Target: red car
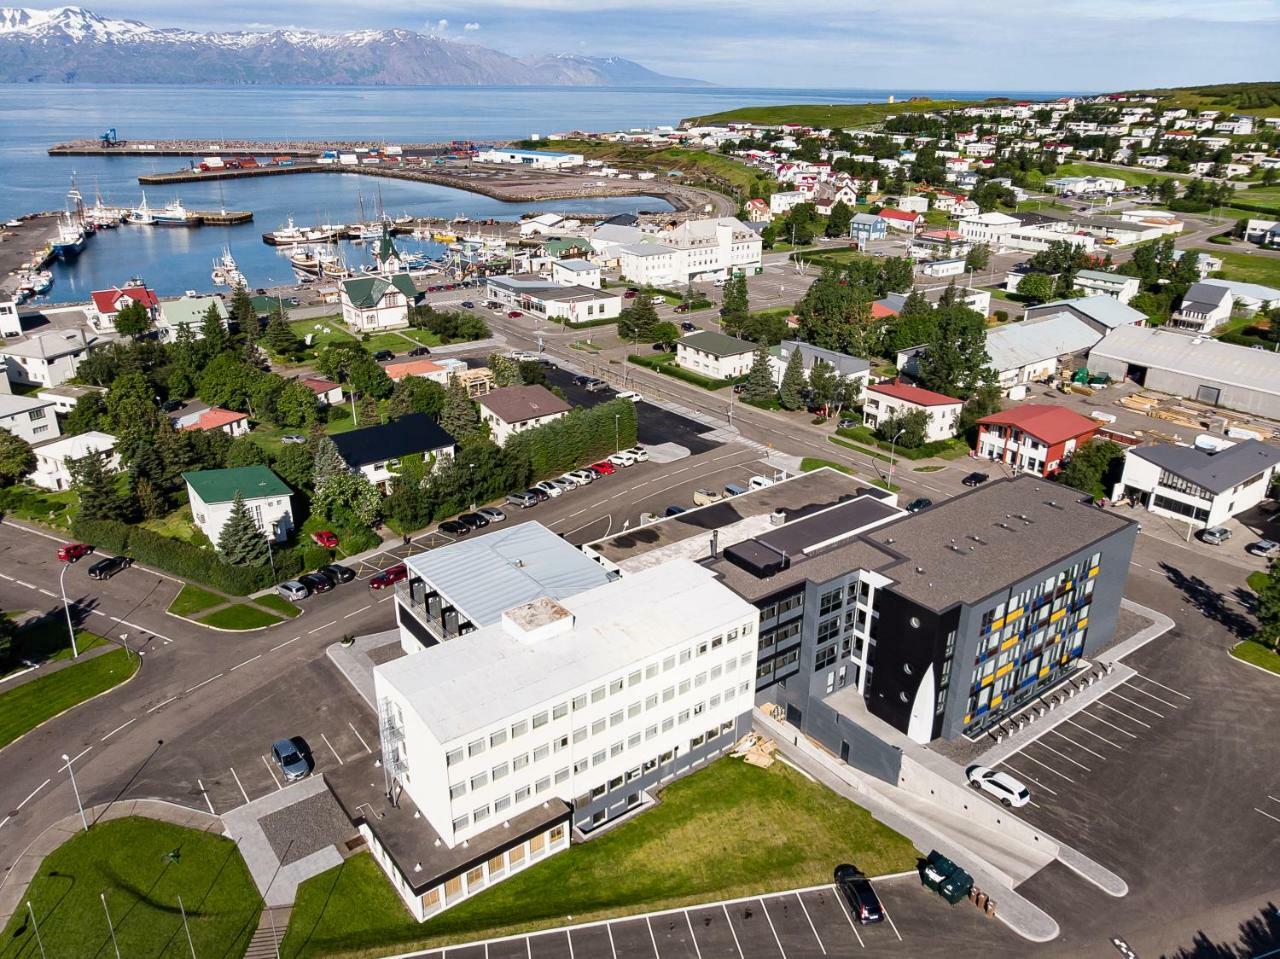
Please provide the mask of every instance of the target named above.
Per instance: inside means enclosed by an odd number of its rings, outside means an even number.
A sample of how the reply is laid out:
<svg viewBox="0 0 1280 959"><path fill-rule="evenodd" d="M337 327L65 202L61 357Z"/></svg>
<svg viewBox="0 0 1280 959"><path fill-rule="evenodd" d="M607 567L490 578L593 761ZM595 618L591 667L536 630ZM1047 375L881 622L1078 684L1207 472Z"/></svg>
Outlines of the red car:
<svg viewBox="0 0 1280 959"><path fill-rule="evenodd" d="M323 530L312 533L312 538L317 544L326 549L336 549L339 544L339 538L332 532L327 530Z"/></svg>
<svg viewBox="0 0 1280 959"><path fill-rule="evenodd" d="M94 552L94 546L81 543L69 543L61 545L58 549L57 554L58 560L64 562L75 562L81 558Z"/></svg>
<svg viewBox="0 0 1280 959"><path fill-rule="evenodd" d="M370 589L377 590L390 587L407 578L407 566L402 563L393 566L377 574L370 579L369 583Z"/></svg>
<svg viewBox="0 0 1280 959"><path fill-rule="evenodd" d="M586 467L600 475L613 475L616 471L616 467L612 464L606 461L602 461Z"/></svg>
<svg viewBox="0 0 1280 959"><path fill-rule="evenodd" d="M513 310L508 312L507 316L513 319L520 318L523 314L519 311Z"/></svg>

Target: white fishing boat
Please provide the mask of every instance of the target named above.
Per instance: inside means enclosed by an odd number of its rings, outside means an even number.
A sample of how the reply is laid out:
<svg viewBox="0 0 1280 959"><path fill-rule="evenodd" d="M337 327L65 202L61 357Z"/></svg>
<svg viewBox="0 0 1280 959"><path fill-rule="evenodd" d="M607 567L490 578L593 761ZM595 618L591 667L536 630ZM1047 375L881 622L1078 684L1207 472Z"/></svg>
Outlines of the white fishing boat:
<svg viewBox="0 0 1280 959"><path fill-rule="evenodd" d="M140 205L129 212L127 218L128 222L132 224L145 225L153 225L155 222L155 217L149 207L145 193L143 192Z"/></svg>
<svg viewBox="0 0 1280 959"><path fill-rule="evenodd" d="M25 292L28 296L39 296L49 291L53 284L52 272L32 270L19 275L17 279L18 292Z"/></svg>
<svg viewBox="0 0 1280 959"><path fill-rule="evenodd" d="M293 218L289 215L286 225L270 234L270 236L275 244L280 245L300 244L306 242L307 238L306 231L295 226Z"/></svg>
<svg viewBox="0 0 1280 959"><path fill-rule="evenodd" d="M175 199L160 210L154 213L154 221L155 225L172 226L187 226L191 221L191 216L179 199Z"/></svg>
<svg viewBox="0 0 1280 959"><path fill-rule="evenodd" d="M320 257L314 248L308 246L302 247L289 255L290 264L294 270L300 273L314 276L320 273Z"/></svg>
<svg viewBox="0 0 1280 959"><path fill-rule="evenodd" d="M226 284L233 288L247 287L247 282L243 274L238 270L232 270L226 274Z"/></svg>
<svg viewBox="0 0 1280 959"><path fill-rule="evenodd" d="M214 283L221 285L236 285L231 281L232 275L239 276L237 264L228 247L225 247L219 258L215 260L211 276Z"/></svg>
<svg viewBox="0 0 1280 959"><path fill-rule="evenodd" d="M52 252L59 259L67 260L76 257L83 250L87 240L87 234L82 225L69 214L65 214L59 224L58 231L52 242Z"/></svg>

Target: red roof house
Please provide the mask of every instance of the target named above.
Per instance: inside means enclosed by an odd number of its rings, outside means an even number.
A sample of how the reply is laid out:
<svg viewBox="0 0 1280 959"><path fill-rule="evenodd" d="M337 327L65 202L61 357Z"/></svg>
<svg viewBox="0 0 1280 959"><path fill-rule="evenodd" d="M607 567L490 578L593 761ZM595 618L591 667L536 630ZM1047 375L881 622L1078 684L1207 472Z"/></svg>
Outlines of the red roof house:
<svg viewBox="0 0 1280 959"><path fill-rule="evenodd" d="M307 387L315 394L317 401L323 405L330 405L341 402L343 398L343 392L340 385L324 378L313 376L298 377L298 382Z"/></svg>
<svg viewBox="0 0 1280 959"><path fill-rule="evenodd" d="M878 301L871 303L871 314L873 319L886 319L898 316L898 312Z"/></svg>
<svg viewBox="0 0 1280 959"><path fill-rule="evenodd" d="M152 290L140 285L128 285L105 290L91 292L90 320L98 328L113 328L115 317L119 310L133 303L140 303L148 309L154 319L158 315L159 303L157 294Z"/></svg>
<svg viewBox="0 0 1280 959"><path fill-rule="evenodd" d="M937 442L955 435L956 423L963 404L962 400L943 394L895 380L866 386L863 407L864 425L874 429L886 430L885 423L915 411L923 411L927 418L925 443Z"/></svg>
<svg viewBox="0 0 1280 959"><path fill-rule="evenodd" d="M908 229L914 229L925 221L923 214L887 207L883 207L878 215L887 222L890 227L901 230Z"/></svg>
<svg viewBox="0 0 1280 959"><path fill-rule="evenodd" d="M1017 471L1047 477L1058 471L1069 456L1080 446L1091 440L1100 426L1098 422L1066 408L1050 404L1027 404L993 414L978 420L977 456L1003 462Z"/></svg>
<svg viewBox="0 0 1280 959"><path fill-rule="evenodd" d="M221 430L234 437L249 432L249 418L247 414L218 407L212 407L205 409L194 409L177 417L174 421L175 427L182 431L197 430L206 431Z"/></svg>

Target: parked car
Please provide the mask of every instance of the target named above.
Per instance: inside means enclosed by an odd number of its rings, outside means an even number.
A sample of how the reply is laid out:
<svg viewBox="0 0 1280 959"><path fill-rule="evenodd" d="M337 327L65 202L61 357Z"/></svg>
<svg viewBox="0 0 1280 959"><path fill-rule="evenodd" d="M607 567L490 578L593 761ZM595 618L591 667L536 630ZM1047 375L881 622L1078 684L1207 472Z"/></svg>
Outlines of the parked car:
<svg viewBox="0 0 1280 959"><path fill-rule="evenodd" d="M538 503L549 501L551 495L536 486L532 486L525 491L525 492L534 497Z"/></svg>
<svg viewBox="0 0 1280 959"><path fill-rule="evenodd" d="M310 591L307 586L297 580L290 580L281 583L276 587L278 594L287 600L295 602L305 599L310 595Z"/></svg>
<svg viewBox="0 0 1280 959"><path fill-rule="evenodd" d="M461 307L465 309L475 309L475 304L473 301L465 300L460 303Z"/></svg>
<svg viewBox="0 0 1280 959"><path fill-rule="evenodd" d="M478 515L482 516L491 523L502 522L507 518L505 512L496 507L482 507L476 511Z"/></svg>
<svg viewBox="0 0 1280 959"><path fill-rule="evenodd" d="M171 399L161 404L161 410L166 413L171 413L181 409L185 404L184 400L176 399Z"/></svg>
<svg viewBox="0 0 1280 959"><path fill-rule="evenodd" d="M926 497L918 497L907 504L905 508L907 512L912 513L927 509L933 505L932 500Z"/></svg>
<svg viewBox="0 0 1280 959"><path fill-rule="evenodd" d="M521 317L522 315L521 311L516 310L512 310L507 312L507 317L512 319L516 319Z"/></svg>
<svg viewBox="0 0 1280 959"><path fill-rule="evenodd" d="M686 320L680 322L680 330L685 333L689 333L696 332L698 328L690 321Z"/></svg>
<svg viewBox="0 0 1280 959"><path fill-rule="evenodd" d="M305 444L307 441L307 437L300 434L287 434L281 437L281 443L284 445L292 445Z"/></svg>
<svg viewBox="0 0 1280 959"><path fill-rule="evenodd" d="M323 530L312 533L312 538L315 543L324 548L332 550L337 548L339 544L339 539L333 532L326 530Z"/></svg>
<svg viewBox="0 0 1280 959"><path fill-rule="evenodd" d="M458 517L458 521L473 530L483 528L488 526L490 522L488 518L477 511L465 513Z"/></svg>
<svg viewBox="0 0 1280 959"><path fill-rule="evenodd" d="M295 744L294 740L282 739L275 742L271 747L272 757L281 770L287 781L295 781L306 777L310 771L310 765L300 749Z"/></svg>
<svg viewBox="0 0 1280 959"><path fill-rule="evenodd" d="M131 558L123 556L116 556L100 560L92 565L87 572L90 578L97 580L105 580L109 579L119 572L131 566L133 561Z"/></svg>
<svg viewBox="0 0 1280 959"><path fill-rule="evenodd" d="M1201 531L1199 537L1202 542L1211 545L1220 545L1229 539L1232 535L1232 531L1226 527L1218 526Z"/></svg>
<svg viewBox="0 0 1280 959"><path fill-rule="evenodd" d="M558 487L563 492L567 492L576 489L578 484L572 480L562 476L545 481Z"/></svg>
<svg viewBox="0 0 1280 959"><path fill-rule="evenodd" d="M630 288L625 291L623 295L624 299L634 299L638 294L638 290Z"/></svg>
<svg viewBox="0 0 1280 959"><path fill-rule="evenodd" d="M585 389L589 392L597 392L608 388L608 384L604 381L596 378L592 378L585 384Z"/></svg>
<svg viewBox="0 0 1280 959"><path fill-rule="evenodd" d="M748 490L747 488L735 483L729 483L724 486L724 491L725 495L731 497L745 494Z"/></svg>
<svg viewBox="0 0 1280 959"><path fill-rule="evenodd" d="M313 593L321 593L331 591L337 583L327 575L319 571L303 574L298 578L298 582L305 586Z"/></svg>
<svg viewBox="0 0 1280 959"><path fill-rule="evenodd" d="M510 352L510 358L517 362L536 362L539 358L539 354L534 352L519 350Z"/></svg>
<svg viewBox="0 0 1280 959"><path fill-rule="evenodd" d="M542 481L534 484L533 489L538 490L553 498L562 495L564 489L555 483L548 481Z"/></svg>
<svg viewBox="0 0 1280 959"><path fill-rule="evenodd" d="M395 358L395 354L392 350L383 349L375 352L374 355L374 359L379 362L383 362L391 360Z"/></svg>
<svg viewBox="0 0 1280 959"><path fill-rule="evenodd" d="M57 552L58 561L73 563L83 557L93 553L94 547L91 545L80 543L69 543L59 546Z"/></svg>
<svg viewBox="0 0 1280 959"><path fill-rule="evenodd" d="M873 887L864 874L854 866L849 864L842 864L834 870L834 880L846 902L852 916L861 924L880 923L885 918L883 908Z"/></svg>
<svg viewBox="0 0 1280 959"><path fill-rule="evenodd" d="M408 572L405 563L398 563L372 577L369 582L370 588L376 590L390 587L407 578Z"/></svg>
<svg viewBox="0 0 1280 959"><path fill-rule="evenodd" d="M356 574L351 568L340 564L328 564L321 567L318 571L328 576L337 583L345 583L354 579Z"/></svg>
<svg viewBox="0 0 1280 959"><path fill-rule="evenodd" d="M963 485L970 487L976 487L989 480L989 475L985 473L975 471L965 476L962 481Z"/></svg>
<svg viewBox="0 0 1280 959"><path fill-rule="evenodd" d="M626 451L620 451L613 454L608 457L608 462L616 466L625 468L634 465L637 461L635 457Z"/></svg>
<svg viewBox="0 0 1280 959"><path fill-rule="evenodd" d="M724 499L724 494L718 491L701 488L695 490L693 494L694 503L699 506L712 504L720 501Z"/></svg>
<svg viewBox="0 0 1280 959"><path fill-rule="evenodd" d="M430 356L431 352L429 348L425 346L419 346L410 350L407 355L414 357Z"/></svg>
<svg viewBox="0 0 1280 959"><path fill-rule="evenodd" d="M1006 807L1018 808L1026 805L1030 800L1030 793L1026 786L1007 773L976 764L966 771L966 776L972 788L988 793Z"/></svg>
<svg viewBox="0 0 1280 959"><path fill-rule="evenodd" d="M686 314L691 311L688 303L681 303L674 308L673 312L677 314Z"/></svg>
<svg viewBox="0 0 1280 959"><path fill-rule="evenodd" d="M634 403L643 400L643 396L639 393L635 391L622 391L617 394L615 398L629 400Z"/></svg>
<svg viewBox="0 0 1280 959"><path fill-rule="evenodd" d="M860 425L858 421L852 418L844 417L839 420L838 425L838 429L847 429L854 428L859 425Z"/></svg>
<svg viewBox="0 0 1280 959"><path fill-rule="evenodd" d="M469 525L458 520L449 520L439 524L438 530L443 533L452 536L460 537L468 535L472 529Z"/></svg>
<svg viewBox="0 0 1280 959"><path fill-rule="evenodd" d="M685 507L677 505L671 505L666 508L664 516L669 517L675 516L681 514L686 511Z"/></svg>
<svg viewBox="0 0 1280 959"><path fill-rule="evenodd" d="M532 507L537 505L539 501L537 497L525 491L519 491L508 494L505 501L510 505L518 507L522 509Z"/></svg>
<svg viewBox="0 0 1280 959"><path fill-rule="evenodd" d="M640 446L636 446L620 451L632 456L637 463L649 461L649 455L647 450Z"/></svg>
<svg viewBox="0 0 1280 959"><path fill-rule="evenodd" d="M588 485L599 477L597 474L589 469L580 469L571 471L565 475L575 480L581 485Z"/></svg>
<svg viewBox="0 0 1280 959"><path fill-rule="evenodd" d="M757 490L766 488L775 484L773 479L760 475L753 475L748 482L748 488L751 490Z"/></svg>
<svg viewBox="0 0 1280 959"><path fill-rule="evenodd" d="M573 376L572 381L573 385L581 387L585 387L593 378L586 375L580 375L582 374Z"/></svg>
<svg viewBox="0 0 1280 959"><path fill-rule="evenodd" d="M599 476L605 476L614 474L617 470L610 462L602 461L591 465L587 468L593 471Z"/></svg>
<svg viewBox="0 0 1280 959"><path fill-rule="evenodd" d="M1280 544L1275 541L1267 539L1263 539L1247 545L1246 550L1252 554L1269 558L1280 554Z"/></svg>

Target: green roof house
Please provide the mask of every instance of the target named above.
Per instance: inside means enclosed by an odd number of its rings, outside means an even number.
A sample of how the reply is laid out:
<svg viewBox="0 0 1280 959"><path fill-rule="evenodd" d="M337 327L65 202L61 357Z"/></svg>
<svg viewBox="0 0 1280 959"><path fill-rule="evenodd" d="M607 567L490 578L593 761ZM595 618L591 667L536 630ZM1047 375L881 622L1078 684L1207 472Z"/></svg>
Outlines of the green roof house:
<svg viewBox="0 0 1280 959"><path fill-rule="evenodd" d="M290 488L266 466L256 465L237 468L194 471L181 474L187 485L193 520L213 543L218 543L223 526L229 517L237 494L241 496L259 528L277 542L285 541L293 528Z"/></svg>
<svg viewBox="0 0 1280 959"><path fill-rule="evenodd" d="M181 327L189 326L199 339L202 334L202 329L206 312L212 305L225 329L227 323L228 315L222 299L216 296L203 296L185 295L177 300L160 303L160 314L157 324L160 340L172 343Z"/></svg>
<svg viewBox="0 0 1280 959"><path fill-rule="evenodd" d="M409 309L419 295L407 272L387 276L364 276L346 280L341 284L341 303L344 322L354 331L360 333L408 327Z"/></svg>

